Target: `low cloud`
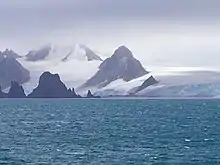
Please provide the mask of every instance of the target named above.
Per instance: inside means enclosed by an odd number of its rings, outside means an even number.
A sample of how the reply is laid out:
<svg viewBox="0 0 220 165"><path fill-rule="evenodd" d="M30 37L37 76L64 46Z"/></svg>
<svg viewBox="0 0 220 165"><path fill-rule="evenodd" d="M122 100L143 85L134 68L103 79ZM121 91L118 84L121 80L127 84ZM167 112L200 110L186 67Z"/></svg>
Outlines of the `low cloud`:
<svg viewBox="0 0 220 165"><path fill-rule="evenodd" d="M132 1L124 0L42 0L0 0L0 19L1 23L0 32L0 49L7 47L12 48L24 55L28 50L50 42L57 42L63 44L68 43L84 43L106 55L110 55L117 46L124 44L131 48L135 55L149 65L160 65L164 64L171 65L216 65L220 65L216 59L220 53L220 32L219 28L220 18L220 0L214 0L140 0Z"/></svg>

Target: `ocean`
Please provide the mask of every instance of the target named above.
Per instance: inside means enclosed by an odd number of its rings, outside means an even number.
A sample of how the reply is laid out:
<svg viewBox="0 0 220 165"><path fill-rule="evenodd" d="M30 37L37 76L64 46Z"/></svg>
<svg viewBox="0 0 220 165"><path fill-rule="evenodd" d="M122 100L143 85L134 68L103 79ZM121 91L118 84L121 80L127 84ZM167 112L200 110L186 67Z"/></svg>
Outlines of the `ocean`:
<svg viewBox="0 0 220 165"><path fill-rule="evenodd" d="M0 100L0 165L88 165L182 165L220 165L220 100L166 100L126 99L86 99L79 100L63 99L30 99L4 100Z"/></svg>

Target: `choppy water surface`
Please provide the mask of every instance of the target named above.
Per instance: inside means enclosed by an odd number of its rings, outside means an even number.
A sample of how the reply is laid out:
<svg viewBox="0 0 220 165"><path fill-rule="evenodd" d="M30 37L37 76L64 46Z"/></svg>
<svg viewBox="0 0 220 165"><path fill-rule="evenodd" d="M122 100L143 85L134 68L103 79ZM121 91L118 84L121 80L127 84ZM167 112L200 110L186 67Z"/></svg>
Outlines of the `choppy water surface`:
<svg viewBox="0 0 220 165"><path fill-rule="evenodd" d="M0 164L13 164L18 165L22 164L57 165L73 164L111 165L123 165L127 164L138 165L146 164L153 165L191 164L206 165L220 164L220 100L0 100Z"/></svg>

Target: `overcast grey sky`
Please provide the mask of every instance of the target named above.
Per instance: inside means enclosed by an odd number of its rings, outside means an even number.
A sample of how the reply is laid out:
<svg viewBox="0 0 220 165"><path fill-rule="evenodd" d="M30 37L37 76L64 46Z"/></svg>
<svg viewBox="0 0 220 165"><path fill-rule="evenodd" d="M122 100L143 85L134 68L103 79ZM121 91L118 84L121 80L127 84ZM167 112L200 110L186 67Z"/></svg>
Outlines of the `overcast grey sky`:
<svg viewBox="0 0 220 165"><path fill-rule="evenodd" d="M0 32L0 49L7 47L12 48L19 52L24 53L31 49L49 42L72 43L82 42L92 47L102 53L111 53L113 49L122 44L128 45L140 59L147 61L147 63L158 64L164 63L174 65L220 65L220 61L211 60L220 57L220 0L0 0L0 19L1 23Z"/></svg>

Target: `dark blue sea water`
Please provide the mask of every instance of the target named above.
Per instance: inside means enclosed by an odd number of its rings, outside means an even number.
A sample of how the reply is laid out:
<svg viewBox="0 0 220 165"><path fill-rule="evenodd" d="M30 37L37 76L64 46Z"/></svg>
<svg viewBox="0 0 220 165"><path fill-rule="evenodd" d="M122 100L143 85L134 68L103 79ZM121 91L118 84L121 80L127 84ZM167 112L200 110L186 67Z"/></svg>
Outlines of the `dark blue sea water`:
<svg viewBox="0 0 220 165"><path fill-rule="evenodd" d="M220 165L220 100L122 100L0 100L0 165L6 165L8 164L19 165L27 164L32 165L88 165L144 165L214 165Z"/></svg>

